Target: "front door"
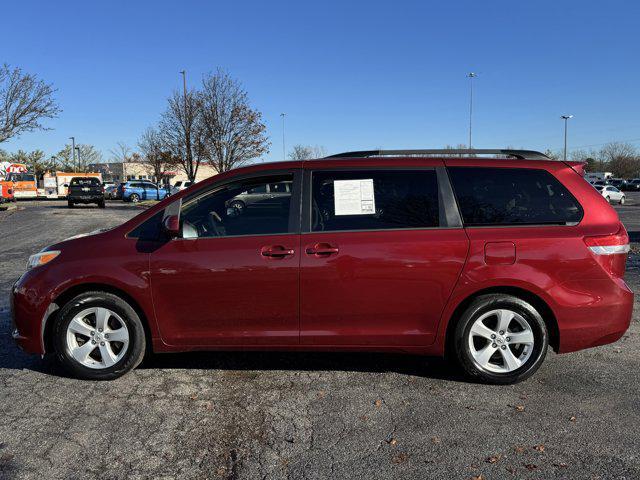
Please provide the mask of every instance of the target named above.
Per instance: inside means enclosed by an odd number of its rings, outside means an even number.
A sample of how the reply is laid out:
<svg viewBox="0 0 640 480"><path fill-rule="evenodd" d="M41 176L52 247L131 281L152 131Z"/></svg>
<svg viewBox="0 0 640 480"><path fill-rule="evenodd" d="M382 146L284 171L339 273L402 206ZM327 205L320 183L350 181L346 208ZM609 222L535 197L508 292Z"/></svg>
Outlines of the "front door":
<svg viewBox="0 0 640 480"><path fill-rule="evenodd" d="M433 344L441 314L463 268L469 243L457 213L450 215L453 197L444 169L440 167L402 170L356 169L329 171L314 171L306 183L312 189L306 202L310 209L308 233L303 233L301 244L301 343L315 345L403 346L423 346ZM446 185L445 195L439 188L439 183Z"/></svg>
<svg viewBox="0 0 640 480"><path fill-rule="evenodd" d="M284 172L271 175L246 178L198 192L184 200L181 213L182 236L168 242L151 254L151 282L155 309L161 335L165 342L172 345L204 346L227 345L290 345L299 343L299 199L299 187L270 208L235 208L237 197L247 196L247 191L275 181L300 182L296 172Z"/></svg>

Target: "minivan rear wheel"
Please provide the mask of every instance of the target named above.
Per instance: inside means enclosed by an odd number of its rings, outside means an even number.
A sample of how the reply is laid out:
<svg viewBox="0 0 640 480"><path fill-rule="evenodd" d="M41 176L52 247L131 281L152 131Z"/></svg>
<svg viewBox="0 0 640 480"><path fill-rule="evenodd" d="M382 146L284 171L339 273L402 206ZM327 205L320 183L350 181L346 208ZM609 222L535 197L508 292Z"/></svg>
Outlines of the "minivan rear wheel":
<svg viewBox="0 0 640 480"><path fill-rule="evenodd" d="M54 330L54 344L56 357L69 373L78 378L94 380L108 380L118 378L134 368L142 361L145 351L145 334L140 318L132 307L120 297L110 293L95 291L78 295L65 304L59 312Z"/></svg>
<svg viewBox="0 0 640 480"><path fill-rule="evenodd" d="M498 384L509 384L521 381L531 376L541 365L546 355L548 347L548 332L544 321L539 312L529 303L515 296L504 294L481 295L471 303L462 316L456 327L455 334L455 351L458 362L469 376L482 382Z"/></svg>

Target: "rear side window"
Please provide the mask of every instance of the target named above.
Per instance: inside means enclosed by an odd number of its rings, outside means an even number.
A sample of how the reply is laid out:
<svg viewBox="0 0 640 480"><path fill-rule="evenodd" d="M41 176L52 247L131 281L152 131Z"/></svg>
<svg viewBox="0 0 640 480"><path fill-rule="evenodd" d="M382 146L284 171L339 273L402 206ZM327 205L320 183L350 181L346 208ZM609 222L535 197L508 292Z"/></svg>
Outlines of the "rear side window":
<svg viewBox="0 0 640 480"><path fill-rule="evenodd" d="M312 176L312 231L370 230L430 228L439 226L438 184L435 170L357 170L355 171L315 171Z"/></svg>
<svg viewBox="0 0 640 480"><path fill-rule="evenodd" d="M465 225L470 226L503 225L561 225L578 223L582 219L583 210L571 193L548 171L536 169L512 168L449 167L449 173Z"/></svg>

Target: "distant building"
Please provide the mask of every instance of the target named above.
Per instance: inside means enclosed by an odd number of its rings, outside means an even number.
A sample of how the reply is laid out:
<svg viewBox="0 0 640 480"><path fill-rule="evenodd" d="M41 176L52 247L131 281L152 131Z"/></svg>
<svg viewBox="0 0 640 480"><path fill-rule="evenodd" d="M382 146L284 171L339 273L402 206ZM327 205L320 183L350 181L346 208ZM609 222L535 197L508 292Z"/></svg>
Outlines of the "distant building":
<svg viewBox="0 0 640 480"><path fill-rule="evenodd" d="M95 163L88 165L88 171L102 173L103 181L120 183L132 180L150 180L155 182L168 183L172 186L177 181L187 181L188 178L180 166L173 167L165 171L161 179L156 178L151 167L147 164L136 162L109 162L107 163ZM217 171L209 165L200 163L196 177L196 182L203 180L217 174Z"/></svg>

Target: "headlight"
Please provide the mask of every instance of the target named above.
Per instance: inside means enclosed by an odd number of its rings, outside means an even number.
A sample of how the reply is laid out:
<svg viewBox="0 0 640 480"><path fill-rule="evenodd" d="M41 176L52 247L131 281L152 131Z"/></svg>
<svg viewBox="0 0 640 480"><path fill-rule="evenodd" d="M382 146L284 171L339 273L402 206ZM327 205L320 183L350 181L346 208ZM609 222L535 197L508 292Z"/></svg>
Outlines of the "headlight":
<svg viewBox="0 0 640 480"><path fill-rule="evenodd" d="M48 263L58 256L62 252L58 251L43 251L45 252L40 252L30 256L27 265L27 271L35 267L44 265Z"/></svg>

